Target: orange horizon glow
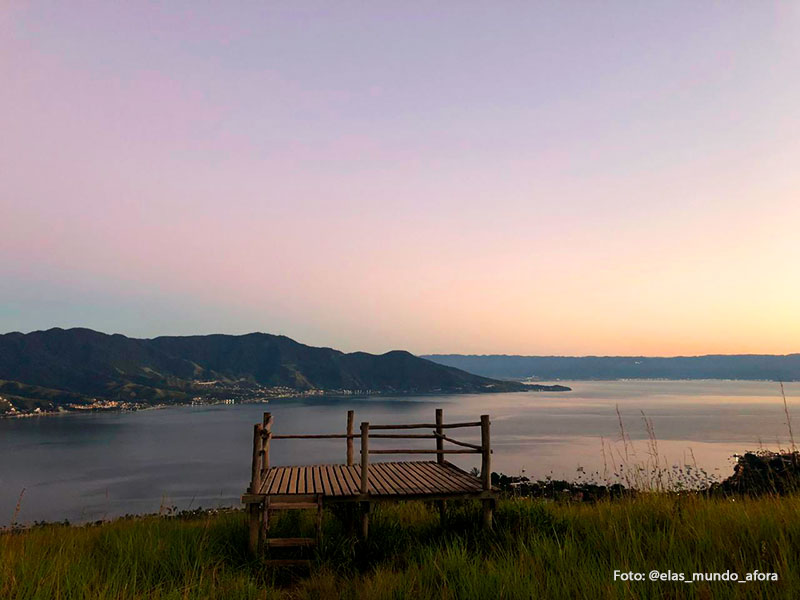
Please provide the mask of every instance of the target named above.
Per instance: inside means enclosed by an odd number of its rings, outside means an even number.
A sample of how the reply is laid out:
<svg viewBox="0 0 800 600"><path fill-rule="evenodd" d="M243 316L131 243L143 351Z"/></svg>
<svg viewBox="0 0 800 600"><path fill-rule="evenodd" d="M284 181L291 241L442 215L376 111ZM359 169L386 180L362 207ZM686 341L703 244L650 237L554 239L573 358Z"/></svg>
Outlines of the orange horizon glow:
<svg viewBox="0 0 800 600"><path fill-rule="evenodd" d="M780 354L800 352L800 8L790 5L699 6L693 3L609 7L594 17L576 5L538 5L502 11L444 3L423 15L405 6L313 11L305 3L228 11L179 2L166 6L16 6L0 15L0 50L3 183L0 197L0 332L78 326L142 337L173 334L270 332L345 351L549 355L619 355Z"/></svg>

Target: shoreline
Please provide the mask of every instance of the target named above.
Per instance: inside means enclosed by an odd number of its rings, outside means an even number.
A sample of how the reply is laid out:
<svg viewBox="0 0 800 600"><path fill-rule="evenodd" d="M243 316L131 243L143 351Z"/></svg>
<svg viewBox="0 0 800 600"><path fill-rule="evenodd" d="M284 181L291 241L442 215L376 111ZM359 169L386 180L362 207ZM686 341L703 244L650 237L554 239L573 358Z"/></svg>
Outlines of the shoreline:
<svg viewBox="0 0 800 600"><path fill-rule="evenodd" d="M564 393L574 391L569 387L560 385L522 384L532 389L508 390L496 391L492 390L482 391L462 391L458 390L433 392L385 392L371 391L367 393L346 393L333 391L328 393L315 391L283 395L268 398L264 400L238 401L223 400L204 402L177 402L173 403L130 407L114 407L32 412L24 413L11 413L7 412L0 414L0 419L9 418L26 418L82 414L89 414L135 412L143 410L154 410L182 406L209 406L243 404L267 404L275 400L291 400L323 397L334 398L361 398L395 396L429 396L433 397L457 394L479 395L484 394L517 393ZM565 388L563 389L535 389L542 388Z"/></svg>

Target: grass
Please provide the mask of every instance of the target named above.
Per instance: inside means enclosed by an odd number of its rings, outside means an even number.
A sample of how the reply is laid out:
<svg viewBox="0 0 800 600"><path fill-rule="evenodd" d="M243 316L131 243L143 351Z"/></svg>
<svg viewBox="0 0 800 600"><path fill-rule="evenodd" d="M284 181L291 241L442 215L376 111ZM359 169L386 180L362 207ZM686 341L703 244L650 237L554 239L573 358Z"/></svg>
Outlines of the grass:
<svg viewBox="0 0 800 600"><path fill-rule="evenodd" d="M374 598L378 599L457 598L800 598L800 496L723 499L690 494L645 493L632 498L594 503L576 503L523 499L503 499L496 512L496 530L486 535L479 527L479 506L469 504L450 507L447 526L441 528L435 508L422 502L379 506L372 517L370 540L361 545L346 534L337 515L326 513L324 542L315 555L312 572L299 576L266 567L246 554L246 521L243 512L182 518L146 517L83 527L48 525L0 535L0 598L38 599L105 598L155 599L202 598ZM735 571L742 577L755 570L777 573L780 580L742 584L722 581L687 583L614 581L614 570L648 573L651 569L686 573ZM273 526L275 535L297 535L299 529L312 527L310 516L284 515Z"/></svg>

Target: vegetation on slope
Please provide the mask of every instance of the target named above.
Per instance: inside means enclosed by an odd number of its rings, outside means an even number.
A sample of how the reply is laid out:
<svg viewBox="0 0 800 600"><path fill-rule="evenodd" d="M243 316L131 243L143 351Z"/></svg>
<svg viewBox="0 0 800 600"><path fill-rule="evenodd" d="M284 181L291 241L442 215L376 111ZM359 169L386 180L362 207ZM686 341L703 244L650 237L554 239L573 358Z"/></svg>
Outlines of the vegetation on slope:
<svg viewBox="0 0 800 600"><path fill-rule="evenodd" d="M136 339L117 334L109 335L86 329L54 329L26 334L11 333L0 336L0 412L8 411L12 405L22 409L52 410L60 407L76 409L99 401L149 404L190 401L194 398L209 399L262 399L289 390L310 391L390 393L481 392L523 391L531 389L517 382L501 381L482 377L416 357L405 351L393 351L378 356L361 352L345 353L329 348L317 348L298 343L288 337L259 333L238 336L216 335Z"/></svg>
<svg viewBox="0 0 800 600"><path fill-rule="evenodd" d="M48 525L20 532L0 534L0 597L24 599L97 598L145 599L190 598L441 598L743 598L800 598L800 497L710 498L699 495L649 493L630 498L594 503L555 502L538 499L505 499L498 506L495 531L487 535L479 527L479 506L450 507L447 524L442 530L434 506L412 503L380 506L374 515L369 542L358 544L341 529L341 520L329 512L326 516L324 545L317 552L310 575L268 568L246 554L246 519L241 512L178 518L148 517L83 527ZM684 583L614 581L614 570L649 573L652 569L686 573L737 572L741 578L755 571L777 574L778 580L740 584L728 581ZM273 525L275 533L285 535L313 525L295 514L283 516Z"/></svg>

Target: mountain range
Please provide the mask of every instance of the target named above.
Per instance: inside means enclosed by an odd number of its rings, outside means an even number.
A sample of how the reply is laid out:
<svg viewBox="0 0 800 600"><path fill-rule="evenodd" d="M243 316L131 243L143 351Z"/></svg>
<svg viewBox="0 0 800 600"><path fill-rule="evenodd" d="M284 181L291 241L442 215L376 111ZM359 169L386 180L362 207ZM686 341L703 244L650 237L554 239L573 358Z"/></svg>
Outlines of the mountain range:
<svg viewBox="0 0 800 600"><path fill-rule="evenodd" d="M729 379L752 380L794 381L800 380L800 354L778 355L717 355L666 357L622 356L592 356L578 357L546 356L437 354L423 356L437 363L461 369L487 377L552 381L561 380L665 379Z"/></svg>
<svg viewBox="0 0 800 600"><path fill-rule="evenodd" d="M423 359L404 351L394 351L379 355L361 352L345 353L333 349L307 346L284 336L261 333L242 335L207 335L137 339L118 334L110 335L84 328L54 329L25 334L16 332L0 336L0 411L39 409L43 411L68 408L123 406L217 400L261 400L271 397L301 393L469 393L519 391L535 389L517 382L491 379Z"/></svg>

